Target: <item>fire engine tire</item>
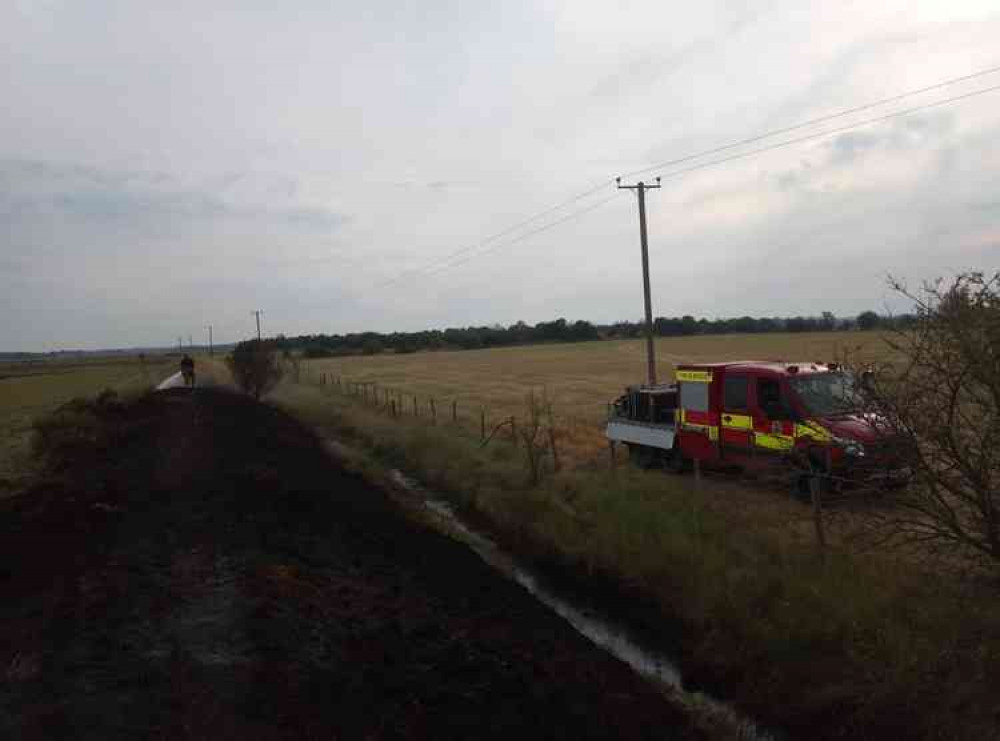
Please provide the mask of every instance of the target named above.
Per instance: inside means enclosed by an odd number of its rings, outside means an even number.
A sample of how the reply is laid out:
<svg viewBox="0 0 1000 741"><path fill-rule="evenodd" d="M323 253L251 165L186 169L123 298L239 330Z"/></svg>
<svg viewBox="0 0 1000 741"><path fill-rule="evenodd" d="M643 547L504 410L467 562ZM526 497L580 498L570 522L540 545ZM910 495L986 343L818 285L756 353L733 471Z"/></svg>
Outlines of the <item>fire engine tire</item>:
<svg viewBox="0 0 1000 741"><path fill-rule="evenodd" d="M690 469L691 465L689 460L684 457L679 448L676 446L664 456L664 466L667 471L676 474L681 474Z"/></svg>
<svg viewBox="0 0 1000 741"><path fill-rule="evenodd" d="M629 458L632 464L640 468L646 469L651 468L656 464L659 451L644 445L628 444Z"/></svg>

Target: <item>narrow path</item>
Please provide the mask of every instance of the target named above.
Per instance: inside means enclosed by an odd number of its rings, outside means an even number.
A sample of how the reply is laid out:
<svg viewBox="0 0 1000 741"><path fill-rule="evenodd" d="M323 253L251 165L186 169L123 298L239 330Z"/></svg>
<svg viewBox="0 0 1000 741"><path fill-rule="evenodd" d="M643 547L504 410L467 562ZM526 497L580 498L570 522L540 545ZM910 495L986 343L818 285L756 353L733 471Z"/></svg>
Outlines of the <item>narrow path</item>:
<svg viewBox="0 0 1000 741"><path fill-rule="evenodd" d="M64 463L64 476L0 506L0 633L8 639L0 646L0 737L9 738L503 738L703 738L676 704L581 637L517 586L498 576L465 547L408 521L381 491L339 468L315 435L287 415L234 394L176 389L148 396L132 406L101 412L98 440L115 438L114 458L100 444L82 443Z"/></svg>
<svg viewBox="0 0 1000 741"><path fill-rule="evenodd" d="M165 379L155 387L157 391L161 391L178 388L186 388L183 378L182 373L179 371ZM211 388L217 385L215 378L203 369L196 373L195 382L195 386L199 388Z"/></svg>

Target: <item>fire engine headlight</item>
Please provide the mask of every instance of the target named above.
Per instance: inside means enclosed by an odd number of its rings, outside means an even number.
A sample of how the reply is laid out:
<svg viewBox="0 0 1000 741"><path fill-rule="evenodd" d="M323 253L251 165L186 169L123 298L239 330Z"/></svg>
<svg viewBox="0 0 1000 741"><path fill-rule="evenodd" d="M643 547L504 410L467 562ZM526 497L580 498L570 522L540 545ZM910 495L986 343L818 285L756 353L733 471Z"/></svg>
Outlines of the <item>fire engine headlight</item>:
<svg viewBox="0 0 1000 741"><path fill-rule="evenodd" d="M844 453L848 456L855 457L864 457L866 454L865 449L863 444L855 440L843 438L834 437L833 442L843 449Z"/></svg>

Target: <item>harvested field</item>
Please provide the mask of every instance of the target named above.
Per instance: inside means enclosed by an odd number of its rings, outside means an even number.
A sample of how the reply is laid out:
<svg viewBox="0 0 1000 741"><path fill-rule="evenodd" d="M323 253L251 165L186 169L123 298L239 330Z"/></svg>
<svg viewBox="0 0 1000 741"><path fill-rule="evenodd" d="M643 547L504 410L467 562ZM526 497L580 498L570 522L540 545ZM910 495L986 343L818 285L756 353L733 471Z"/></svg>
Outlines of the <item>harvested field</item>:
<svg viewBox="0 0 1000 741"><path fill-rule="evenodd" d="M606 444L599 426L609 405L628 385L643 381L646 372L645 345L641 339L501 348L482 350L387 354L304 361L303 374L314 384L324 372L331 381L337 376L345 382L370 383L403 395L402 404L406 414L412 414L413 395L417 396L420 414L428 416L430 400L434 398L439 416L450 416L452 402L456 402L459 418L468 426L479 428L481 411L485 408L488 425L510 416L524 416L528 391L547 394L559 423L567 457L582 463L603 455ZM676 363L744 359L830 360L848 351L870 357L881 357L887 352L879 332L832 332L816 333L700 336L657 339L659 378L672 379Z"/></svg>
<svg viewBox="0 0 1000 741"><path fill-rule="evenodd" d="M487 406L495 416L523 413L525 396L529 389L546 390L561 417L594 424L603 419L607 404L620 394L626 385L643 381L646 372L645 345L640 339L596 342L542 345L481 350L388 354L305 361L304 368L313 379L322 372L356 382L373 382L427 399L434 397L441 403L457 400L464 413L476 416L480 407ZM847 350L876 355L885 353L879 332L831 332L821 333L701 336L658 339L656 345L661 379L671 379L676 363L741 359L831 360Z"/></svg>
<svg viewBox="0 0 1000 741"><path fill-rule="evenodd" d="M0 504L0 630L6 638L0 649L0 736L7 738L542 738L703 738L670 699L583 639L514 584L499 577L464 547L405 518L384 494L332 461L317 436L284 413L223 391L178 390L148 396L133 404L96 407L100 433L69 451L58 468L64 475Z"/></svg>

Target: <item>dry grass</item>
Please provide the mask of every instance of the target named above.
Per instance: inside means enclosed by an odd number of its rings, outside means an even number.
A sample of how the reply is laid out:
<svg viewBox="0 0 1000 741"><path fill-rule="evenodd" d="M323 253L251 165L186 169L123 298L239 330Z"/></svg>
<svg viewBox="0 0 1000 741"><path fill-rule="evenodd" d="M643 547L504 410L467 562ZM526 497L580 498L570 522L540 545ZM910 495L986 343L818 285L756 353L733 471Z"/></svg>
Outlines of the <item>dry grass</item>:
<svg viewBox="0 0 1000 741"><path fill-rule="evenodd" d="M645 375L644 343L638 339L617 341L559 344L467 351L389 354L306 361L303 366L313 378L323 372L355 382L372 382L426 399L433 397L442 402L458 399L461 409L476 411L484 405L496 416L521 413L528 390L545 388L561 415L594 424L602 420L608 403L621 393L626 385L642 380ZM837 332L825 333L702 336L658 339L657 346L660 374L663 379L672 378L675 365L682 362L751 359L829 360L848 349L877 354L883 352L879 332Z"/></svg>
<svg viewBox="0 0 1000 741"><path fill-rule="evenodd" d="M31 428L34 420L76 397L90 397L107 388L125 392L151 385L167 375L175 360L148 356L144 365L136 356L115 356L102 358L44 360L40 361L0 363L0 484L6 480L12 487L27 470Z"/></svg>
<svg viewBox="0 0 1000 741"><path fill-rule="evenodd" d="M604 455L605 441L599 427L609 403L622 393L625 386L642 380L646 374L644 341L638 340L543 345L470 351L387 354L304 361L303 374L314 383L322 373L354 383L373 383L402 395L406 412L412 414L412 396L417 395L422 413L429 414L429 400L435 399L439 414L450 414L452 401L457 401L459 415L467 426L479 427L481 410L485 407L489 424L510 416L523 416L527 392L544 390L555 409L566 454L581 461ZM835 332L823 333L699 336L658 339L657 348L660 378L672 379L675 365L685 362L755 359L831 360L848 350L877 357L887 352L878 332Z"/></svg>
<svg viewBox="0 0 1000 741"><path fill-rule="evenodd" d="M303 362L303 381L314 385L322 372L355 383L372 383L404 395L404 416L412 416L412 395L417 394L422 417L429 414L429 398L436 398L440 424L448 424L452 400L458 400L460 421L468 432L479 433L481 408L487 408L488 428L509 415L523 419L526 413L526 395L533 389L544 389L556 410L560 459L568 469L606 469L609 455L602 425L607 403L620 394L626 385L642 379L646 371L644 340L543 345L485 350L361 356ZM888 350L879 332L814 333L702 336L658 339L657 350L661 378L671 378L676 365L686 362L750 359L831 360L847 352L874 359L887 356ZM705 476L703 504L736 529L751 523L777 541L796 547L811 545L815 538L810 510L790 497L791 482L747 484L722 474ZM827 514L827 537L836 545L857 540L860 525L843 506ZM502 431L500 445L510 434Z"/></svg>

